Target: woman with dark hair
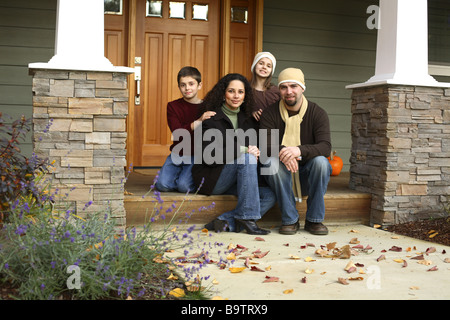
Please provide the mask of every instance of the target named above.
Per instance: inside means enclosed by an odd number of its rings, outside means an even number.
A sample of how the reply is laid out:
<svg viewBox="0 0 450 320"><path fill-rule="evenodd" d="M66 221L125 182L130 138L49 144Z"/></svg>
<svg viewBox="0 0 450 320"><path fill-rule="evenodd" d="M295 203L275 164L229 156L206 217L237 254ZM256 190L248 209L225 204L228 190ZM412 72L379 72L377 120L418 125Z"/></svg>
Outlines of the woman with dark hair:
<svg viewBox="0 0 450 320"><path fill-rule="evenodd" d="M207 110L217 112L214 116L202 122L201 126L202 134L202 153L196 152L194 164L192 171L194 182L200 188L199 193L208 195L215 194L235 194L238 199L236 208L221 215L205 226L209 229L213 229L218 232L223 231L239 231L244 228L249 234L265 235L271 231L258 228L256 221L275 204L275 196L269 187L258 188L258 165L259 150L257 146L257 123L251 115L253 102L252 89L247 79L243 75L232 73L222 78L204 98L204 105Z"/></svg>

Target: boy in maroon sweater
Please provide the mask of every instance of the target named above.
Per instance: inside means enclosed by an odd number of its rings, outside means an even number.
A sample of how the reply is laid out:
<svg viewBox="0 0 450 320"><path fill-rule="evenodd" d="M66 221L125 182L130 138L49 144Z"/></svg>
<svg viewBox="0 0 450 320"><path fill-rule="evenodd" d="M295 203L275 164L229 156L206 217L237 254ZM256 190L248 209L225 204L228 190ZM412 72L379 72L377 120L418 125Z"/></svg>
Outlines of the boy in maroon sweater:
<svg viewBox="0 0 450 320"><path fill-rule="evenodd" d="M160 171L157 181L155 185L156 189L162 192L177 191L185 193L194 191L195 188L192 177L191 170L194 163L194 146L193 131L202 121L208 119L216 113L209 111L203 113L203 105L202 101L198 96L198 92L202 86L201 75L197 68L187 66L182 68L179 72L177 77L178 85L182 98L169 102L167 106L167 115L168 125L172 133L178 129L186 130L189 134L191 142L191 148L182 148L179 152L177 147L173 152L175 146L184 140L174 141L170 148L171 152Z"/></svg>

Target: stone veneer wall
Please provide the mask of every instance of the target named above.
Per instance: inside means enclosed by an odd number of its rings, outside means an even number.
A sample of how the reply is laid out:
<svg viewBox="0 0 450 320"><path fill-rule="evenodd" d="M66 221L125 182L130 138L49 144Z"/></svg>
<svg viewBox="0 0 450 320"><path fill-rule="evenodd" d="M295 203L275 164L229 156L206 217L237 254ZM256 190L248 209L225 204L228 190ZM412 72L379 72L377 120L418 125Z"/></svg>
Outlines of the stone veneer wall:
<svg viewBox="0 0 450 320"><path fill-rule="evenodd" d="M124 193L123 187L124 179L124 168L126 164L126 119L128 108L127 73L30 70L33 77L33 125L34 135L33 140L35 152L42 157L47 157L54 162L53 187L58 189L61 196L68 194L63 203L82 215L110 209L119 226L125 226Z"/></svg>
<svg viewBox="0 0 450 320"><path fill-rule="evenodd" d="M388 225L443 215L444 211L443 206L450 201L450 89L408 86L383 85L379 86L353 89L352 100L352 147L350 163L350 188L372 194L371 217L371 224Z"/></svg>

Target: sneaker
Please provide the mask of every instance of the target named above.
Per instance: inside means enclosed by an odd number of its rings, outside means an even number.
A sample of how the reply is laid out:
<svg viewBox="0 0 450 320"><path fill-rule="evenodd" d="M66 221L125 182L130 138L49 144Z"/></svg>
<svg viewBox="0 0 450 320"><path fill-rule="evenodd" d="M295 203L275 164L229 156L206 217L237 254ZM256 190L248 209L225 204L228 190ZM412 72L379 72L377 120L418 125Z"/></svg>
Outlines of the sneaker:
<svg viewBox="0 0 450 320"><path fill-rule="evenodd" d="M318 223L310 222L307 220L305 220L305 225L304 229L312 234L317 235L326 235L328 234L328 230L327 227L320 222Z"/></svg>

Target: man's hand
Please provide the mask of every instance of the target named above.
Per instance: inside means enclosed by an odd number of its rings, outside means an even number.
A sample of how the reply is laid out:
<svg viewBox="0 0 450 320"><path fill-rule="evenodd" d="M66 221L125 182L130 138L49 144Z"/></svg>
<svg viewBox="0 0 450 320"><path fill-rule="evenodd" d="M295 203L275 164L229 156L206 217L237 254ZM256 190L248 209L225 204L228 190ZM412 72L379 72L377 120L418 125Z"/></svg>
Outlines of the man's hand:
<svg viewBox="0 0 450 320"><path fill-rule="evenodd" d="M296 147L284 147L279 153L279 157L280 161L284 164L290 172L297 172L298 170L298 163L297 161L301 154L300 148Z"/></svg>

